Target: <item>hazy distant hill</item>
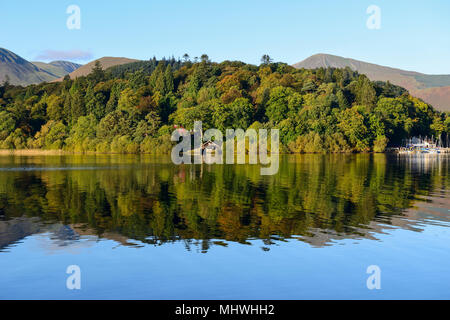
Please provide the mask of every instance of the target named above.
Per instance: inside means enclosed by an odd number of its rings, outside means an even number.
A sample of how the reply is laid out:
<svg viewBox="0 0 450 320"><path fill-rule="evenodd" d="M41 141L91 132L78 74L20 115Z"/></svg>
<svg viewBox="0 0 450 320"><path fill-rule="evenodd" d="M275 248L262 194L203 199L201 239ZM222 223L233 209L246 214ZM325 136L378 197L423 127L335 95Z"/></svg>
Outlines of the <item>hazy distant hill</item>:
<svg viewBox="0 0 450 320"><path fill-rule="evenodd" d="M66 61L55 61L50 63L36 62L31 63L18 55L4 48L0 48L0 83L4 82L8 76L9 78L9 83L16 85L21 85L25 86L30 84L34 84L51 81L63 76L79 68L82 65Z"/></svg>
<svg viewBox="0 0 450 320"><path fill-rule="evenodd" d="M325 67L343 68L348 67L362 74L366 74L371 80L389 81L394 84L404 87L414 95L433 105L439 110L450 111L450 75L429 75L411 71L407 71L374 64L352 59L326 54L316 54L293 66L299 68L311 69Z"/></svg>
<svg viewBox="0 0 450 320"><path fill-rule="evenodd" d="M126 58L122 57L104 57L99 59L98 59L91 62L87 64L82 66L69 74L70 78L74 79L81 76L85 76L89 74L92 70L96 62L96 61L100 61L101 64L104 70L114 66L126 64L139 61L140 60ZM56 81L60 81L63 79L61 78Z"/></svg>
<svg viewBox="0 0 450 320"><path fill-rule="evenodd" d="M35 65L41 69L46 71L54 75L59 78L65 76L65 75L70 73L81 67L82 65L71 62L65 61L54 61L49 63L39 62L31 62Z"/></svg>

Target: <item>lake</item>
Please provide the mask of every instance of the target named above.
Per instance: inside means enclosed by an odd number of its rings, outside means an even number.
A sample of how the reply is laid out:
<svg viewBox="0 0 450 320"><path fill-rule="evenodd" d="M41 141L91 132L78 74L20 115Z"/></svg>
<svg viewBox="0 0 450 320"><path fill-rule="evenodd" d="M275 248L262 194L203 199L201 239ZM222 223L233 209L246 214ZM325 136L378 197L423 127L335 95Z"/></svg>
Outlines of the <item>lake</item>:
<svg viewBox="0 0 450 320"><path fill-rule="evenodd" d="M301 155L281 157L279 172L272 176L261 176L259 165L173 165L169 157L108 155L0 156L0 299L450 299L450 154L411 156L405 155L359 154L355 155ZM68 290L66 283L68 278L67 267L79 266L81 290ZM379 289L368 289L369 266L379 268Z"/></svg>

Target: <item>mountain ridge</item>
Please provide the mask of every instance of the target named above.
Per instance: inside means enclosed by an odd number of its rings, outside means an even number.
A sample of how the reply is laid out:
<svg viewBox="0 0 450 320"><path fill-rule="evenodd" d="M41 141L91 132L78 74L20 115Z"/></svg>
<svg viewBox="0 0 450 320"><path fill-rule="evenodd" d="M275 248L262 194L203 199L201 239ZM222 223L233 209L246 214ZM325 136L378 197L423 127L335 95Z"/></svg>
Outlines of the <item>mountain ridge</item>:
<svg viewBox="0 0 450 320"><path fill-rule="evenodd" d="M442 111L450 111L450 75L442 74L436 75L432 75L390 67L334 55L320 53L309 57L302 61L293 65L296 68L314 69L323 67L343 68L348 67L357 72L367 75L370 80L377 81L388 81L396 85L403 87L426 102L431 104Z"/></svg>
<svg viewBox="0 0 450 320"><path fill-rule="evenodd" d="M43 82L48 81L54 78L52 74L42 69L28 61L16 54L4 48L0 48L0 82L5 81L8 77L10 83L20 85L24 85Z"/></svg>
<svg viewBox="0 0 450 320"><path fill-rule="evenodd" d="M1 83L8 79L11 84L24 86L32 84L37 84L43 82L48 82L56 79L79 68L82 65L67 61L54 61L49 63L39 62L30 62L13 52L4 48L0 48L0 83Z"/></svg>

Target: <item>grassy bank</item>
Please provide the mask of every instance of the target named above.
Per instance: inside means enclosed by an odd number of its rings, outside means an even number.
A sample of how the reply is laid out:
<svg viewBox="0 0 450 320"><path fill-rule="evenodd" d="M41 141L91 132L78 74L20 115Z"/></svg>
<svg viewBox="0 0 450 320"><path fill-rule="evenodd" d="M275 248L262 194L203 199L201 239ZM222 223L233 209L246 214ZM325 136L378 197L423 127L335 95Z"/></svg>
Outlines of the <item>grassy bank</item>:
<svg viewBox="0 0 450 320"><path fill-rule="evenodd" d="M9 155L22 155L29 156L50 155L57 155L74 154L73 152L69 152L62 150L53 150L33 149L17 149L19 150L13 149L0 149L0 156Z"/></svg>

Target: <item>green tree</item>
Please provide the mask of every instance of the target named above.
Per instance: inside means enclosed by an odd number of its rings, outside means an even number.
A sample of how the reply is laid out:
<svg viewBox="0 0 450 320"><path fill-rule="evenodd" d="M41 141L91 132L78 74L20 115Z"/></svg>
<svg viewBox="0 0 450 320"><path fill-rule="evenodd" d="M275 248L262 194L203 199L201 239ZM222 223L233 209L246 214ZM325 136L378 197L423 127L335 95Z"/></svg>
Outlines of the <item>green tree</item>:
<svg viewBox="0 0 450 320"><path fill-rule="evenodd" d="M95 151L95 143L97 128L97 119L92 113L86 116L79 117L76 123L70 131L69 137L66 141L67 147L71 150L78 152Z"/></svg>
<svg viewBox="0 0 450 320"><path fill-rule="evenodd" d="M1 111L0 114L0 140L4 140L13 132L15 128L16 122L13 117L9 112L5 111Z"/></svg>
<svg viewBox="0 0 450 320"><path fill-rule="evenodd" d="M92 79L96 82L104 81L105 77L105 73L102 66L101 62L98 59L95 63L89 76Z"/></svg>
<svg viewBox="0 0 450 320"><path fill-rule="evenodd" d="M145 120L141 120L138 124L134 133L133 132L133 137L136 142L141 143L142 143L145 138L148 137L156 137L156 136L161 125L161 120L158 114L157 113L152 111L146 115Z"/></svg>
<svg viewBox="0 0 450 320"><path fill-rule="evenodd" d="M64 114L63 110L64 106L64 97L53 94L47 98L47 108L46 112L48 116L49 119L52 120L58 121L63 119Z"/></svg>
<svg viewBox="0 0 450 320"><path fill-rule="evenodd" d="M265 54L264 54L261 59L261 64L266 65L270 64L270 62L271 64L273 60L272 59L269 55Z"/></svg>
<svg viewBox="0 0 450 320"><path fill-rule="evenodd" d="M339 117L339 123L338 125L353 147L358 151L367 151L369 147L368 134L368 130L365 124L364 117L358 112L357 107L352 107L354 108L343 109Z"/></svg>
<svg viewBox="0 0 450 320"><path fill-rule="evenodd" d="M117 110L110 113L103 118L99 123L97 131L97 136L101 139L109 140L116 136L122 136L131 134L132 130L133 129L127 113L122 110Z"/></svg>
<svg viewBox="0 0 450 320"><path fill-rule="evenodd" d="M356 104L361 105L367 107L369 111L375 106L376 100L376 92L371 82L365 75L361 75L356 82L354 87L354 91L356 99Z"/></svg>
<svg viewBox="0 0 450 320"><path fill-rule="evenodd" d="M164 78L165 86L164 85L165 90L164 94L166 94L174 91L174 79L173 75L172 66L170 65L168 65L166 69L164 74Z"/></svg>
<svg viewBox="0 0 450 320"><path fill-rule="evenodd" d="M297 93L291 88L281 87L282 86L274 88L271 92L269 100L266 107L266 114L270 121L277 123L287 118L292 118L296 116L301 107L302 103L302 99L301 95Z"/></svg>
<svg viewBox="0 0 450 320"><path fill-rule="evenodd" d="M238 98L232 102L229 106L233 120L232 124L233 128L238 128L247 129L253 121L254 108L247 98Z"/></svg>

